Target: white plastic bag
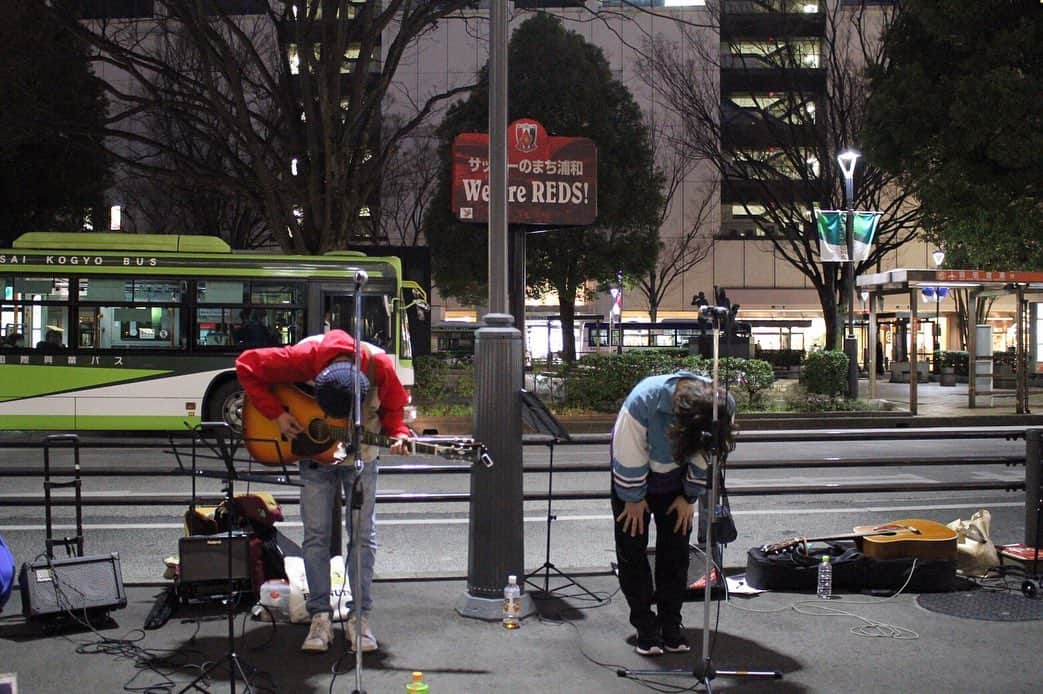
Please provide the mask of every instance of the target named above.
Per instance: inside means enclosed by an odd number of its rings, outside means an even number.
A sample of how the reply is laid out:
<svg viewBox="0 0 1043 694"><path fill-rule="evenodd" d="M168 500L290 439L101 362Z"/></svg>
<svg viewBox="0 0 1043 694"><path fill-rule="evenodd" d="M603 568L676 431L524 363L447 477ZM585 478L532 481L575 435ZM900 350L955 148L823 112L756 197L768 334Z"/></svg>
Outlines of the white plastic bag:
<svg viewBox="0 0 1043 694"><path fill-rule="evenodd" d="M344 559L340 554L330 559L330 600L333 621L347 620L349 612L349 603L351 599L350 585Z"/></svg>
<svg viewBox="0 0 1043 694"><path fill-rule="evenodd" d="M289 618L292 623L306 623L311 621L306 606L309 593L303 558L286 556L284 560L284 565L290 584L289 609ZM344 559L340 554L330 559L330 604L334 621L348 618L348 604L351 600L350 585L345 567Z"/></svg>
<svg viewBox="0 0 1043 694"><path fill-rule="evenodd" d="M306 623L311 621L306 606L308 587L303 558L295 556L285 556L284 561L284 566L290 585L289 610L289 618L291 623Z"/></svg>

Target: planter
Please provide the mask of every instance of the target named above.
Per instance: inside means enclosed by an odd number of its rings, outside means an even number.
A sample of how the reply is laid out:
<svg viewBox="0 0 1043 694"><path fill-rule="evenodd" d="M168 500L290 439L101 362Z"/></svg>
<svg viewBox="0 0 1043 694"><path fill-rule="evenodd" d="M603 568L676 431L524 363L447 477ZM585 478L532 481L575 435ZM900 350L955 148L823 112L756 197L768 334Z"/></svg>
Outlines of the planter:
<svg viewBox="0 0 1043 694"><path fill-rule="evenodd" d="M950 386L954 387L956 384L956 376L954 367L942 367L940 378L940 386Z"/></svg>

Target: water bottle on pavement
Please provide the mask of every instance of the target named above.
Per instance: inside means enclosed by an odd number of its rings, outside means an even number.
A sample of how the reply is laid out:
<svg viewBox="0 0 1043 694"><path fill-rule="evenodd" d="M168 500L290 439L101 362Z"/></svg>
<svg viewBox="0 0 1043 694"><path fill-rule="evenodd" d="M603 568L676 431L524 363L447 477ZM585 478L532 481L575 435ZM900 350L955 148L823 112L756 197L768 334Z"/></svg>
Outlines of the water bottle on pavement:
<svg viewBox="0 0 1043 694"><path fill-rule="evenodd" d="M505 629L516 629L521 626L519 617L521 608L520 601L521 590L515 575L508 576L508 582L504 589L504 595L502 624Z"/></svg>
<svg viewBox="0 0 1043 694"><path fill-rule="evenodd" d="M822 561L818 566L817 595L819 599L828 600L831 598L832 588L832 566L830 562L830 556L827 554L822 557Z"/></svg>
<svg viewBox="0 0 1043 694"><path fill-rule="evenodd" d="M406 694L429 694L429 685L423 682L423 673L418 671L412 673L412 678L410 683L406 685Z"/></svg>

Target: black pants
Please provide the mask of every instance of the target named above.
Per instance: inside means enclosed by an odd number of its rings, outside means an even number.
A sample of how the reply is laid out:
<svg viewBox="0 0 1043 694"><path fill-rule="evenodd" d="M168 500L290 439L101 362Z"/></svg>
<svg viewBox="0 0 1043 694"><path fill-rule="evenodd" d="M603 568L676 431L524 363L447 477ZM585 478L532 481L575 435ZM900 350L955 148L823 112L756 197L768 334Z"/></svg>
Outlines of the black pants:
<svg viewBox="0 0 1043 694"><path fill-rule="evenodd" d="M690 532L676 533L673 529L677 519L674 513L667 514L667 510L678 494L646 496L650 512L645 515L645 532L633 537L623 532L621 522L614 521L615 546L621 588L630 609L630 623L637 629L639 636L650 637L662 633L677 633L682 626L681 612L689 565L689 544ZM649 541L650 517L655 519L656 531L654 580L647 554ZM618 517L626 505L613 493L612 498L613 517ZM654 604L659 616L651 610Z"/></svg>

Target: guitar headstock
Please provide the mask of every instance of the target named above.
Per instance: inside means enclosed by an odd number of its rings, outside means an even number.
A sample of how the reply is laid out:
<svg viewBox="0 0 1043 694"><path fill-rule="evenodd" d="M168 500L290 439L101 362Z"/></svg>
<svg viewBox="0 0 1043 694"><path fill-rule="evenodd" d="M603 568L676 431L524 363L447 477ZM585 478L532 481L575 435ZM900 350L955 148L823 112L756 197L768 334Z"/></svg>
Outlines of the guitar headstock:
<svg viewBox="0 0 1043 694"><path fill-rule="evenodd" d="M777 554L801 545L806 543L806 537L793 537L788 539L775 543L762 546L761 549L765 554Z"/></svg>

